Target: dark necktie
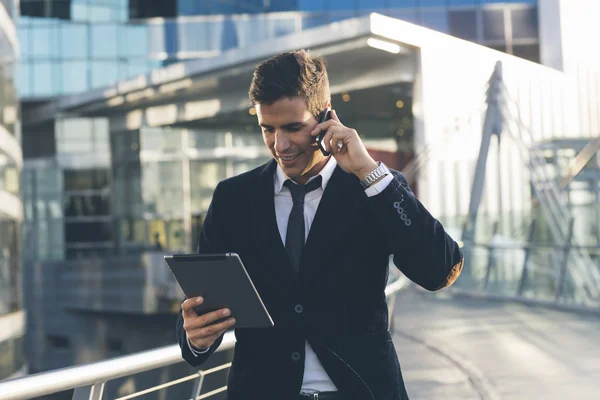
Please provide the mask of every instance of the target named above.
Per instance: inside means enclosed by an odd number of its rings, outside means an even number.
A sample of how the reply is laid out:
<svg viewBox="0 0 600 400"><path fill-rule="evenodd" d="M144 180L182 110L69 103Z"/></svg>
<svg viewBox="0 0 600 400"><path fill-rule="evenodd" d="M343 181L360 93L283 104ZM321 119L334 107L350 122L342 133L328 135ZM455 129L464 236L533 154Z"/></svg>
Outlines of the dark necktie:
<svg viewBox="0 0 600 400"><path fill-rule="evenodd" d="M302 252L305 242L304 204L305 194L321 187L322 178L320 175L304 186L295 183L290 180L285 180L284 185L290 189L293 201L293 206L288 221L285 245L293 271L298 275Z"/></svg>

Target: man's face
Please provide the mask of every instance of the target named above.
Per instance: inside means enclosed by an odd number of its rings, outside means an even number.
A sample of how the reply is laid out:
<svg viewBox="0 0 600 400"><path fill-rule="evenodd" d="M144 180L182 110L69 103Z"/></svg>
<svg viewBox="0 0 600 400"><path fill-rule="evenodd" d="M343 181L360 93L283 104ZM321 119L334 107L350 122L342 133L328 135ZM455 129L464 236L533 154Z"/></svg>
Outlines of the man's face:
<svg viewBox="0 0 600 400"><path fill-rule="evenodd" d="M314 116L309 112L306 101L302 98L296 97L281 99L270 105L257 104L256 109L259 124L262 128L264 142L285 174L298 183L305 184L311 176L317 175L327 162L328 158L324 157L317 146L315 139L310 134L318 122Z"/></svg>

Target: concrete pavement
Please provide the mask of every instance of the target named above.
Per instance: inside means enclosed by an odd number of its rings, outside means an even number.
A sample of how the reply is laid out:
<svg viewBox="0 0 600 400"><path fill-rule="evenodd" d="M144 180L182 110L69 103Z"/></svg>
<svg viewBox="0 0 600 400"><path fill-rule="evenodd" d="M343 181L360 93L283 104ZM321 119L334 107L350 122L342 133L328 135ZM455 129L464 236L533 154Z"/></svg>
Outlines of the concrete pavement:
<svg viewBox="0 0 600 400"><path fill-rule="evenodd" d="M600 399L600 317L531 307L525 305L451 296L450 291L437 294L426 293L412 288L398 295L394 312L395 320L394 340L411 400L456 399L563 400Z"/></svg>

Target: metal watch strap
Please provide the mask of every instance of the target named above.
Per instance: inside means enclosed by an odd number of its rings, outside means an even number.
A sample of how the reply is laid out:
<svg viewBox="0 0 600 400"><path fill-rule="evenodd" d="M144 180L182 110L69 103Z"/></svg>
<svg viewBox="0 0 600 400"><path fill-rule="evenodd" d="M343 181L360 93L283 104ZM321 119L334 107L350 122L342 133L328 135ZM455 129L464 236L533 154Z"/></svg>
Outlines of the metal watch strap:
<svg viewBox="0 0 600 400"><path fill-rule="evenodd" d="M379 179L384 176L388 175L390 172L388 168L382 162L378 161L378 167L365 177L360 182L364 189L366 189L369 187Z"/></svg>

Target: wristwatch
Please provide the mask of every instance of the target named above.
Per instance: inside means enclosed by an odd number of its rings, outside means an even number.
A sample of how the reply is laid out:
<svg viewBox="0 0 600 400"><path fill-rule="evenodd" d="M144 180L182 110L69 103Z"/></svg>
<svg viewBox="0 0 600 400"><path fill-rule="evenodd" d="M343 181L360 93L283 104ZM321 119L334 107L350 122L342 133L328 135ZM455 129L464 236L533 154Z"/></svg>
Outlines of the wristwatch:
<svg viewBox="0 0 600 400"><path fill-rule="evenodd" d="M378 161L378 167L361 180L359 181L365 190L382 177L383 177L391 173L389 170L382 162Z"/></svg>

